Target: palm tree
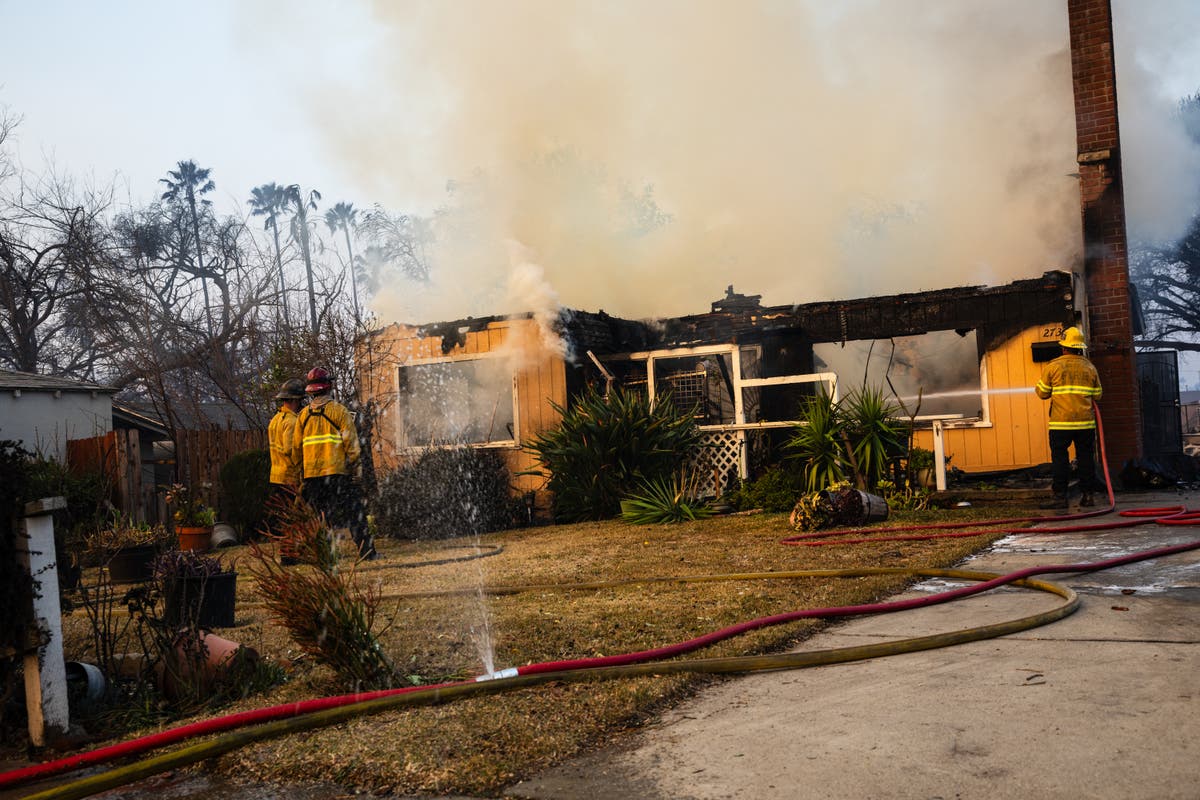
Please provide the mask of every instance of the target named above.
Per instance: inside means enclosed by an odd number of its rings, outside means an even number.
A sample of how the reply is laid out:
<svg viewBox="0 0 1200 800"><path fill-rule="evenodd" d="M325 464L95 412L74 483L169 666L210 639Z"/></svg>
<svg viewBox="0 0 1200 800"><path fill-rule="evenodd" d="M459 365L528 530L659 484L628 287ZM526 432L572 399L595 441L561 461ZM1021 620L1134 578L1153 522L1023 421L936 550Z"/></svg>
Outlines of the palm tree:
<svg viewBox="0 0 1200 800"><path fill-rule="evenodd" d="M193 160L177 162L177 170L168 171L169 178L159 179L169 188L161 196L162 200L174 202L185 201L190 212L196 250L196 271L202 285L208 333L212 335L212 324L209 306L209 297L203 260L200 233L198 205L209 206L212 201L197 199L215 189L215 183L209 178L210 170L206 168L199 168Z"/></svg>
<svg viewBox="0 0 1200 800"><path fill-rule="evenodd" d="M352 288L353 303L356 323L361 321L354 266L355 262L351 241L350 230L357 226L357 211L351 203L338 202L333 208L326 211L324 219L331 233L336 233L339 228L344 232L348 255L349 276Z"/></svg>
<svg viewBox="0 0 1200 800"><path fill-rule="evenodd" d="M311 328L314 337L317 333L318 323L316 308L314 279L309 234L308 210L317 210L317 201L322 198L318 190L311 190L306 197L297 183L284 188L284 208L292 211L291 228L291 236L299 241L306 269Z"/></svg>
<svg viewBox="0 0 1200 800"><path fill-rule="evenodd" d="M285 282L281 254L278 224L279 218L286 205L285 188L273 182L252 189L252 197L247 201L253 216L264 216L264 230L269 229L273 235L279 281L281 302L285 327L290 328Z"/></svg>

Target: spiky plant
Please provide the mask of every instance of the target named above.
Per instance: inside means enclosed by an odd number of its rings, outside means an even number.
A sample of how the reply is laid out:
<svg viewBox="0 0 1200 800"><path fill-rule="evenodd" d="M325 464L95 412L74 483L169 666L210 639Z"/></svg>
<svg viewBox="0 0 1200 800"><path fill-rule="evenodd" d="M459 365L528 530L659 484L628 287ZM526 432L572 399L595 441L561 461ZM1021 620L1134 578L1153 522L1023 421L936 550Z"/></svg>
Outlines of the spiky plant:
<svg viewBox="0 0 1200 800"><path fill-rule="evenodd" d="M848 435L853 444L852 451L857 484L861 490L875 486L879 480L887 476L889 461L903 453L901 426L896 416L898 408L886 400L883 390L864 387L850 393L841 405Z"/></svg>
<svg viewBox="0 0 1200 800"><path fill-rule="evenodd" d="M288 542L297 559L315 567L284 567L276 561L272 551L256 542L251 543L248 571L256 579L258 591L269 613L303 651L333 670L353 690L389 688L397 683L397 673L390 659L382 649L379 638L383 631L375 631L376 614L381 599L378 588L361 584L353 567L342 569L337 558L336 546L321 517L302 501L281 508L281 522L267 538Z"/></svg>
<svg viewBox="0 0 1200 800"><path fill-rule="evenodd" d="M847 475L848 455L844 443L845 426L839 406L828 393L823 390L802 400L799 416L801 421L793 427L793 432L785 444L789 457L797 459L803 463L803 472L807 491L814 492L845 479Z"/></svg>
<svg viewBox="0 0 1200 800"><path fill-rule="evenodd" d="M615 517L620 511L620 501L642 483L671 474L689 460L699 443L700 433L691 414L677 409L668 396L661 396L652 404L643 394L617 388L606 398L590 388L568 408L554 405L562 417L561 426L543 433L526 445L537 456L543 468L537 473L547 478L547 487L554 495L556 519L566 522Z"/></svg>
<svg viewBox="0 0 1200 800"><path fill-rule="evenodd" d="M699 476L696 472L685 468L671 476L662 476L646 481L629 497L621 501L622 519L635 524L674 523L707 518L713 513L708 503L698 497Z"/></svg>

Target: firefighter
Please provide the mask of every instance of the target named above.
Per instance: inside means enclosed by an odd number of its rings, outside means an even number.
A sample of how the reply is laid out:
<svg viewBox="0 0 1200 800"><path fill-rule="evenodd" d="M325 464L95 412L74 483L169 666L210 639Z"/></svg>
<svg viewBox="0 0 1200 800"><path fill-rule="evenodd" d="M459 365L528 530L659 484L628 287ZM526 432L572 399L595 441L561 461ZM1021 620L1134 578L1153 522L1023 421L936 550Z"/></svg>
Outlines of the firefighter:
<svg viewBox="0 0 1200 800"><path fill-rule="evenodd" d="M269 423L268 434L271 467L270 472L271 498L273 502L281 493L290 496L299 491L302 479L302 463L294 457L293 438L302 402L305 397L305 382L298 379L291 379L282 384L274 399L280 401L280 408Z"/></svg>
<svg viewBox="0 0 1200 800"><path fill-rule="evenodd" d="M1094 506L1093 492L1100 488L1096 476L1095 460L1096 418L1093 403L1101 397L1102 389L1097 370L1085 355L1086 341L1078 327L1068 327L1060 339L1061 355L1046 365L1035 387L1037 397L1051 400L1048 425L1052 467L1052 498L1040 507L1047 509L1067 509L1069 504L1070 459L1068 451L1070 446L1074 446L1081 495L1080 507Z"/></svg>
<svg viewBox="0 0 1200 800"><path fill-rule="evenodd" d="M274 399L280 401L280 407L268 425L268 435L270 462L269 486L270 490L267 505L268 522L271 528L276 528L280 525L287 506L293 502L300 490L302 482L302 462L297 458L294 448L294 436L299 413L305 396L305 382L298 379L290 379L282 384ZM293 556L284 554L281 561L286 565L297 563Z"/></svg>
<svg viewBox="0 0 1200 800"><path fill-rule="evenodd" d="M294 455L302 465L304 499L318 512L323 514L330 528L349 527L362 559L373 560L378 556L368 531L363 497L355 476L361 473L361 451L353 416L347 408L331 397L333 381L329 372L317 366L308 373L305 391L311 401L299 414L294 441Z"/></svg>

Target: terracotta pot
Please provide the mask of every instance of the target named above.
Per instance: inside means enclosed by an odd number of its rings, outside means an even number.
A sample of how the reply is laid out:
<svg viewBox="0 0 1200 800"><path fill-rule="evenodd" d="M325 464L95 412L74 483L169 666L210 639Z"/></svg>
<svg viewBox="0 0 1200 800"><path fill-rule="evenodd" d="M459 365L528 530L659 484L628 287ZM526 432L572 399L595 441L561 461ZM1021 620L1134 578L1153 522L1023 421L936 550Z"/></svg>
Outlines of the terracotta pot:
<svg viewBox="0 0 1200 800"><path fill-rule="evenodd" d="M181 525L176 527L176 532L181 550L206 551L210 549L213 530L213 527L185 526Z"/></svg>
<svg viewBox="0 0 1200 800"><path fill-rule="evenodd" d="M231 668L239 658L252 662L257 661L259 657L256 650L211 633L202 633L198 641L182 637L174 650L165 656L158 666L158 677L161 689L170 699L177 699L187 693L189 688L199 695L206 693L215 681Z"/></svg>

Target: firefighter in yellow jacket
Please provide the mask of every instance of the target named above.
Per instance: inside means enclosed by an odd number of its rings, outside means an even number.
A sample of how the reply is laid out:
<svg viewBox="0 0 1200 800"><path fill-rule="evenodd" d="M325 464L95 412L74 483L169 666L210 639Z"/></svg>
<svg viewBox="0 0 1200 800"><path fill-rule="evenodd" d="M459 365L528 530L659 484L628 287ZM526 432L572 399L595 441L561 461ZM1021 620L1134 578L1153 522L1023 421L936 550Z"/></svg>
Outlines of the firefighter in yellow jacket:
<svg viewBox="0 0 1200 800"><path fill-rule="evenodd" d="M269 423L268 434L270 457L270 482L273 498L281 494L293 494L299 490L302 480L302 464L294 452L294 432L304 396L305 382L298 379L290 379L283 384L274 399L280 401L280 408Z"/></svg>
<svg viewBox="0 0 1200 800"><path fill-rule="evenodd" d="M282 523L282 516L300 491L302 480L302 464L294 450L294 435L301 405L305 397L305 382L298 379L290 379L281 386L274 399L280 401L280 407L269 423L268 436L270 463L269 485L270 489L267 506L268 524L273 529ZM297 563L293 556L284 554L281 562L286 565Z"/></svg>
<svg viewBox="0 0 1200 800"><path fill-rule="evenodd" d="M305 390L311 401L299 414L293 441L294 453L303 467L303 498L323 515L331 528L348 527L363 559L370 560L378 557L367 528L365 504L359 487L353 478L360 470L360 444L351 411L331 398L332 378L325 369L317 367L308 372Z"/></svg>
<svg viewBox="0 0 1200 800"><path fill-rule="evenodd" d="M1093 492L1100 488L1096 478L1095 460L1096 420L1093 402L1101 397L1102 389L1097 370L1084 354L1086 343L1080 330L1076 326L1065 329L1060 341L1062 355L1047 364L1035 388L1037 396L1051 401L1048 425L1052 467L1052 499L1041 507L1049 509L1068 509L1070 471L1069 446L1074 445L1081 498L1080 507L1094 506Z"/></svg>

